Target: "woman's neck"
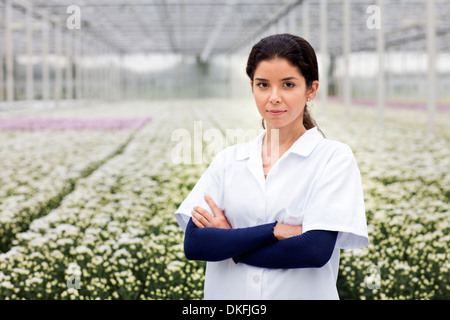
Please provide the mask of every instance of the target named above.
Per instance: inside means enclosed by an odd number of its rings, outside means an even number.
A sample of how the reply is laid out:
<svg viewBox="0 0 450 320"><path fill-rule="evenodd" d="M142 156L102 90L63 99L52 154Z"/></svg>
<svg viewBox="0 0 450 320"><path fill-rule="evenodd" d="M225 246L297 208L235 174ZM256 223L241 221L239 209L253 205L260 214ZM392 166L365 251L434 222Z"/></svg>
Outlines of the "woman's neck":
<svg viewBox="0 0 450 320"><path fill-rule="evenodd" d="M267 145L268 149L272 149L272 144L277 144L281 153L281 154L290 148L295 141L307 131L300 121L300 126L293 127L289 126L284 127L280 128L274 128L267 124L267 129L264 143Z"/></svg>
<svg viewBox="0 0 450 320"><path fill-rule="evenodd" d="M263 141L263 150L262 152L263 166L265 170L265 176L268 171L278 160L293 144L298 138L306 132L306 129L300 121L301 126L300 126L294 130L291 128L289 129L285 127L277 129L272 128L269 124L267 127L267 131Z"/></svg>

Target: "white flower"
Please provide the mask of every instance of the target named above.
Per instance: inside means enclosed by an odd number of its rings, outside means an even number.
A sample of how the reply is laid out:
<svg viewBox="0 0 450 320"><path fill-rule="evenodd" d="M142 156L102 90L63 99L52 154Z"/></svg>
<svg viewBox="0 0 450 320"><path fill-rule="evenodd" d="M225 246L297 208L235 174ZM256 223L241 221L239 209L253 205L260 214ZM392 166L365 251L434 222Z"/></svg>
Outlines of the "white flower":
<svg viewBox="0 0 450 320"><path fill-rule="evenodd" d="M48 239L47 237L43 236L39 237L36 237L29 241L29 246L34 247L40 247L47 243Z"/></svg>
<svg viewBox="0 0 450 320"><path fill-rule="evenodd" d="M16 274L26 275L30 273L30 271L26 269L22 268L13 268L13 272L18 273ZM1 277L0 279L1 281Z"/></svg>
<svg viewBox="0 0 450 320"><path fill-rule="evenodd" d="M79 254L85 254L92 255L93 253L91 249L83 245L81 245L76 247L75 252Z"/></svg>
<svg viewBox="0 0 450 320"><path fill-rule="evenodd" d="M13 284L9 281L2 281L4 282L0 282L0 287L6 289L11 289L11 290L15 288Z"/></svg>
<svg viewBox="0 0 450 320"><path fill-rule="evenodd" d="M121 249L120 249L115 252L114 251L113 258L117 258L123 256L127 257L127 258L131 257L131 254L126 250L128 249L123 248Z"/></svg>
<svg viewBox="0 0 450 320"><path fill-rule="evenodd" d="M96 250L100 253L106 253L110 254L112 251L111 247L108 245L101 245L99 246L98 246Z"/></svg>
<svg viewBox="0 0 450 320"><path fill-rule="evenodd" d="M69 224L59 224L55 229L55 230L58 234L62 234L63 233L66 235L77 235L79 231L79 228L73 225Z"/></svg>
<svg viewBox="0 0 450 320"><path fill-rule="evenodd" d="M25 285L28 287L30 287L34 285L41 285L43 283L43 279L42 278L34 277L33 278L27 279L25 281Z"/></svg>
<svg viewBox="0 0 450 320"><path fill-rule="evenodd" d="M61 238L63 239L58 239L57 242L56 242L59 247L68 245L72 245L74 244L74 240L69 238Z"/></svg>
<svg viewBox="0 0 450 320"><path fill-rule="evenodd" d="M70 275L74 275L79 276L81 275L81 269L79 265L75 262L70 262L66 270L66 274Z"/></svg>

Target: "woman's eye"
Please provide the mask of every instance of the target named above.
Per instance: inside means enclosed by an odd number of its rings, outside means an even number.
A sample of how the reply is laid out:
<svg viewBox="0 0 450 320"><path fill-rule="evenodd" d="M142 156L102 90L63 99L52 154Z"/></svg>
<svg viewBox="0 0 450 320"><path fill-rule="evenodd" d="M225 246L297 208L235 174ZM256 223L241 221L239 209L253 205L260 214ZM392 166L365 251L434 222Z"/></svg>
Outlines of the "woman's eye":
<svg viewBox="0 0 450 320"><path fill-rule="evenodd" d="M286 87L291 88L295 86L295 84L291 82L288 82L283 85Z"/></svg>
<svg viewBox="0 0 450 320"><path fill-rule="evenodd" d="M268 87L267 83L259 83L256 85L260 88L267 88Z"/></svg>

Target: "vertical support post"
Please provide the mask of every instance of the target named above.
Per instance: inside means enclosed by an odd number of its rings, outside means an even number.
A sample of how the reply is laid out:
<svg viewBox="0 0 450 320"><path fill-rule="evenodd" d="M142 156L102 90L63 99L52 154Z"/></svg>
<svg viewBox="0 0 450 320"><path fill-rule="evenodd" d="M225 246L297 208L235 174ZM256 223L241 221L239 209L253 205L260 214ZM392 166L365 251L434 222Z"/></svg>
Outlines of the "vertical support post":
<svg viewBox="0 0 450 320"><path fill-rule="evenodd" d="M42 18L42 100L49 100L50 95L49 92L49 62L48 58L49 54L49 26L48 15L46 11Z"/></svg>
<svg viewBox="0 0 450 320"><path fill-rule="evenodd" d="M73 39L73 35L74 34L70 33L69 34L65 39L66 51L66 99L69 100L73 99L73 50L72 45Z"/></svg>
<svg viewBox="0 0 450 320"><path fill-rule="evenodd" d="M26 9L26 48L27 54L26 77L26 96L29 101L34 100L34 85L33 62L33 33L32 10L32 3L30 2Z"/></svg>
<svg viewBox="0 0 450 320"><path fill-rule="evenodd" d="M117 72L117 67L115 61L115 60L111 55L109 65L110 65L109 72L109 87L110 85L109 92L109 100L114 101L116 100L117 92L116 82ZM175 84L175 93L177 88Z"/></svg>
<svg viewBox="0 0 450 320"><path fill-rule="evenodd" d="M226 87L224 95L225 98L232 99L233 95L232 75L232 69L233 63L232 56L230 55L228 55L225 57L226 61L226 66L227 66L225 70L226 74ZM178 89L179 85L177 82L177 87Z"/></svg>
<svg viewBox="0 0 450 320"><path fill-rule="evenodd" d="M321 0L320 3L320 56L322 63L322 72L320 76L321 88L321 101L323 110L326 112L328 97L328 74L329 70L328 43L328 35L327 12L327 0Z"/></svg>
<svg viewBox="0 0 450 320"><path fill-rule="evenodd" d="M123 67L124 63L123 54L121 53L119 57L118 70L118 88L117 93L118 91L118 99L121 100L125 98L126 96L126 94L125 89L123 84L124 82L125 73Z"/></svg>
<svg viewBox="0 0 450 320"><path fill-rule="evenodd" d="M105 101L109 100L109 95L110 81L110 69L109 56L106 46L103 52L102 62L103 61L102 71L101 75L102 75L101 79L104 83L103 88L103 94L101 98L101 99Z"/></svg>
<svg viewBox="0 0 450 320"><path fill-rule="evenodd" d="M116 80L116 65L114 57L114 54L110 48L109 53L110 51L109 58L108 79L109 86L108 91L108 96L107 98L112 101L116 100L115 98L116 94L116 90L117 90L115 86Z"/></svg>
<svg viewBox="0 0 450 320"><path fill-rule="evenodd" d="M344 93L343 91L344 98L344 102L346 114L346 119L350 121L351 96L351 87L350 64L351 42L351 30L350 26L351 20L351 7L350 0L344 0L344 26L343 47L345 74L343 81L344 87Z"/></svg>
<svg viewBox="0 0 450 320"><path fill-rule="evenodd" d="M82 88L81 81L82 81L81 70L81 57L82 51L81 38L79 35L75 42L76 43L75 50L75 99L80 100L82 97L82 91L81 93Z"/></svg>
<svg viewBox="0 0 450 320"><path fill-rule="evenodd" d="M112 75L111 70L112 66L111 61L111 55L110 57L109 51L107 47L105 47L104 52L104 57L102 60L104 61L103 70L103 75L104 75L103 79L104 83L105 83L104 88L103 100L107 100L105 101L112 100L110 99L111 87L111 77Z"/></svg>
<svg viewBox="0 0 450 320"><path fill-rule="evenodd" d="M94 69L90 63L88 63L92 61L92 55L89 55L87 51L88 46L86 38L84 38L82 43L83 53L83 61L81 75L82 75L81 80L81 87L83 98L88 100L88 101L92 100L92 88L94 85L93 81L91 81L95 74L96 73L91 70ZM95 83L95 78L94 81Z"/></svg>
<svg viewBox="0 0 450 320"><path fill-rule="evenodd" d="M437 83L437 68L436 64L437 58L436 33L436 15L435 0L426 0L427 21L426 34L428 68L427 81L427 99L428 121L428 132L431 136L435 134L435 121L437 98L437 91L436 87Z"/></svg>
<svg viewBox="0 0 450 320"><path fill-rule="evenodd" d="M14 99L14 72L13 67L14 63L13 48L13 41L12 18L12 0L6 0L5 5L5 52L6 74L6 98L8 102L12 102Z"/></svg>
<svg viewBox="0 0 450 320"><path fill-rule="evenodd" d="M54 28L55 42L55 54L56 58L55 65L55 80L54 95L55 107L59 107L60 102L62 93L62 69L60 64L62 56L61 53L61 32L60 32L58 24L55 24Z"/></svg>
<svg viewBox="0 0 450 320"><path fill-rule="evenodd" d="M95 58L93 58L100 61L102 61L98 63L98 67L94 69L95 71L95 77L97 80L98 86L97 95L93 98L97 99L102 100L104 101L106 97L107 80L106 75L106 50L101 45L101 47L97 49L99 50Z"/></svg>
<svg viewBox="0 0 450 320"><path fill-rule="evenodd" d="M377 50L379 65L377 80L377 94L378 116L378 126L382 128L384 125L384 118L385 96L385 49L384 24L384 0L377 0L378 5L380 9L380 17L381 21L380 23L380 27L377 31Z"/></svg>
<svg viewBox="0 0 450 320"><path fill-rule="evenodd" d="M4 92L4 61L3 56L0 51L0 101L2 101L5 99Z"/></svg>

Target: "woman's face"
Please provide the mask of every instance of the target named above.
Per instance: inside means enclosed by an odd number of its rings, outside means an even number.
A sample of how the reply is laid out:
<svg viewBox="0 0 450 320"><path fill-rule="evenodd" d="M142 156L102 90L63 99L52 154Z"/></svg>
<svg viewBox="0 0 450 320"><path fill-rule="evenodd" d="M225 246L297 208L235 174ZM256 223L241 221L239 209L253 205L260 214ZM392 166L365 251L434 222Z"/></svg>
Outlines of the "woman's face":
<svg viewBox="0 0 450 320"><path fill-rule="evenodd" d="M297 67L293 65L287 60L283 58L277 58L269 60L264 60L259 63L255 71L252 83L252 87L255 100L258 110L270 128L279 129L288 126L303 126L303 111L308 98L313 99L318 87L318 81L315 80L311 88L307 89L305 79Z"/></svg>

